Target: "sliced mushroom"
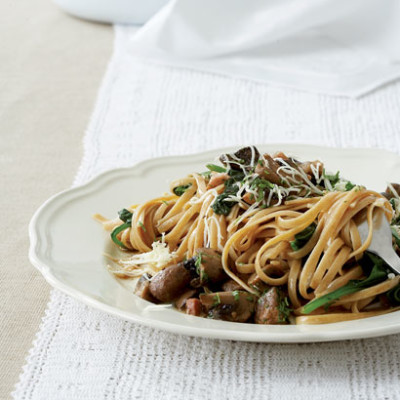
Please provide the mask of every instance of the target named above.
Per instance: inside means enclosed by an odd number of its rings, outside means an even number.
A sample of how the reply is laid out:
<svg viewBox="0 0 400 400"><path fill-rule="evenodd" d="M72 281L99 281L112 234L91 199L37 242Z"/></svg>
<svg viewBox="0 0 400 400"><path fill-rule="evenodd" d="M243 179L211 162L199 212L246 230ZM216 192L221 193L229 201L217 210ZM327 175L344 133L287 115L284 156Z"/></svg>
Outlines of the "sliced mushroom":
<svg viewBox="0 0 400 400"><path fill-rule="evenodd" d="M222 284L222 290L226 292L231 292L239 290L243 290L242 286L238 284L235 280L231 279Z"/></svg>
<svg viewBox="0 0 400 400"><path fill-rule="evenodd" d="M210 248L200 248L196 250L196 258L197 256L196 265L198 274L199 274L201 285L204 285L208 283L218 283L223 281L227 279L228 277L222 267L221 254L217 251Z"/></svg>
<svg viewBox="0 0 400 400"><path fill-rule="evenodd" d="M269 155L265 153L263 157L265 162L261 163L257 163L255 171L260 177L267 180L272 183L280 185L282 183L282 179L278 172L278 168L281 166Z"/></svg>
<svg viewBox="0 0 400 400"><path fill-rule="evenodd" d="M189 285L191 278L190 272L184 268L183 263L179 263L168 267L156 274L152 279L150 283L150 291L153 296L157 299L163 302L167 303L172 301L179 297L187 286Z"/></svg>
<svg viewBox="0 0 400 400"><path fill-rule="evenodd" d="M395 197L395 195L392 190L388 187L387 187L385 191L386 194L387 192L388 197L386 198L390 199ZM391 183L391 185L398 195L400 196L400 184L396 183Z"/></svg>
<svg viewBox="0 0 400 400"><path fill-rule="evenodd" d="M310 177L308 178L313 178L314 176L313 169L317 171L319 176L322 176L323 172L323 164L318 160L314 160L316 161L309 161L301 163L297 166L301 169Z"/></svg>
<svg viewBox="0 0 400 400"><path fill-rule="evenodd" d="M261 292L267 291L266 290L270 287L258 276L259 275L255 272L251 274L247 281L247 283L248 285L253 287Z"/></svg>
<svg viewBox="0 0 400 400"><path fill-rule="evenodd" d="M259 299L256 306L255 315L255 324L282 324L287 323L287 316L283 314L282 310L279 309L281 298L278 288L274 287L263 294Z"/></svg>
<svg viewBox="0 0 400 400"><path fill-rule="evenodd" d="M242 170L241 165L244 169L246 167L250 168L257 163L260 157L259 151L253 145L252 147L248 146L240 149L232 155L228 154L224 154L220 157L220 161L225 165L232 169L237 170ZM253 165L251 164L253 160Z"/></svg>
<svg viewBox="0 0 400 400"><path fill-rule="evenodd" d="M230 179L230 176L226 173L213 173L211 176L210 181L209 181L207 186L207 190L214 188L222 184L226 181Z"/></svg>
<svg viewBox="0 0 400 400"><path fill-rule="evenodd" d="M175 301L175 306L179 309L183 309L185 306L187 302L187 300L194 296L196 294L196 290L194 289L190 289L186 291Z"/></svg>
<svg viewBox="0 0 400 400"><path fill-rule="evenodd" d="M135 294L145 300L152 302L156 302L156 300L153 296L150 291L150 281L151 277L149 274L145 273L139 279L136 284L134 291Z"/></svg>
<svg viewBox="0 0 400 400"><path fill-rule="evenodd" d="M235 291L231 292L219 292L207 294L200 294L200 301L207 312L209 317L215 319L219 319L234 322L245 322L250 319L254 312L257 299L255 295L242 291Z"/></svg>

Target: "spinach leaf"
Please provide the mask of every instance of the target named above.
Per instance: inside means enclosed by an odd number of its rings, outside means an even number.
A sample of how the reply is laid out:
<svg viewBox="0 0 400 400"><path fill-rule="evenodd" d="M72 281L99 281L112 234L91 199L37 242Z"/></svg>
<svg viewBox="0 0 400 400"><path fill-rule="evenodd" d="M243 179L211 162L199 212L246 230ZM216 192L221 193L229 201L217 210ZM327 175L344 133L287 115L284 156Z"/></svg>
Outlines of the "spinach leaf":
<svg viewBox="0 0 400 400"><path fill-rule="evenodd" d="M371 263L373 263L373 267L368 277L362 280L352 280L342 287L337 289L332 292L315 299L306 304L303 308L302 313L307 314L322 306L328 307L333 303L340 298L354 293L363 289L365 289L380 283L387 279L387 272L384 261L380 258L367 251L360 263L361 264L365 263L366 267L369 267Z"/></svg>
<svg viewBox="0 0 400 400"><path fill-rule="evenodd" d="M118 212L119 217L123 222L131 224L132 218L133 213L128 210L124 208Z"/></svg>
<svg viewBox="0 0 400 400"><path fill-rule="evenodd" d="M244 172L243 171L233 170L235 169L230 169L229 171L228 169L228 174L232 179L231 183L232 182L239 182L243 180L245 176Z"/></svg>
<svg viewBox="0 0 400 400"><path fill-rule="evenodd" d="M207 164L206 167L211 171L215 172L222 173L226 172L226 168L224 168L220 166L213 164Z"/></svg>
<svg viewBox="0 0 400 400"><path fill-rule="evenodd" d="M118 238L118 234L122 231L131 226L132 218L133 213L126 209L123 209L118 212L119 217L124 223L121 225L115 228L114 229L111 233L111 238L114 243L123 248L127 248L126 247Z"/></svg>
<svg viewBox="0 0 400 400"><path fill-rule="evenodd" d="M173 189L174 194L178 196L182 196L191 185L192 184L187 184L189 185L182 185L178 186Z"/></svg>
<svg viewBox="0 0 400 400"><path fill-rule="evenodd" d="M392 306L395 306L400 305L400 285L398 285L386 293L387 298L389 302Z"/></svg>
<svg viewBox="0 0 400 400"><path fill-rule="evenodd" d="M228 215L233 207L237 202L236 200L228 199L230 195L234 195L238 192L238 187L236 183L244 179L245 174L241 171L238 171L231 169L228 170L228 174L231 178L225 181L225 187L224 192L217 196L212 205L212 208L215 213L219 215Z"/></svg>
<svg viewBox="0 0 400 400"><path fill-rule="evenodd" d="M348 181L345 186L345 191L349 191L355 187L356 185L349 181Z"/></svg>
<svg viewBox="0 0 400 400"><path fill-rule="evenodd" d="M126 247L117 237L119 233L127 228L128 228L132 225L129 223L125 223L117 227L112 231L111 236L112 241L116 244L123 248L127 248Z"/></svg>
<svg viewBox="0 0 400 400"><path fill-rule="evenodd" d="M316 229L316 225L317 224L313 223L310 225L302 231L295 235L295 240L291 241L290 240L290 245L293 250L296 251L302 248L309 240L312 236Z"/></svg>
<svg viewBox="0 0 400 400"><path fill-rule="evenodd" d="M230 194L225 192L217 196L212 205L212 208L215 213L219 215L223 215L227 216L230 212L233 206L236 202L237 201L231 200L226 201L228 198Z"/></svg>

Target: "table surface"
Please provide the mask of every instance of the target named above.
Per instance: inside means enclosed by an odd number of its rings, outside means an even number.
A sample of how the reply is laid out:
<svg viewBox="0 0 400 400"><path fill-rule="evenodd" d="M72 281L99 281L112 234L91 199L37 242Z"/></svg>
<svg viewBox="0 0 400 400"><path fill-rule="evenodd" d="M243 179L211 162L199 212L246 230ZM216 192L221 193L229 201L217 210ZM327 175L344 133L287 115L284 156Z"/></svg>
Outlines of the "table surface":
<svg viewBox="0 0 400 400"><path fill-rule="evenodd" d="M110 26L86 22L66 15L48 0L20 1L7 0L0 2L0 36L3 40L0 49L0 181L3 194L0 198L1 225L0 236L0 335L0 400L9 398L40 324L48 299L50 287L28 261L28 222L39 205L51 195L70 186L82 158L82 138L92 111L98 88L112 50L113 32Z"/></svg>

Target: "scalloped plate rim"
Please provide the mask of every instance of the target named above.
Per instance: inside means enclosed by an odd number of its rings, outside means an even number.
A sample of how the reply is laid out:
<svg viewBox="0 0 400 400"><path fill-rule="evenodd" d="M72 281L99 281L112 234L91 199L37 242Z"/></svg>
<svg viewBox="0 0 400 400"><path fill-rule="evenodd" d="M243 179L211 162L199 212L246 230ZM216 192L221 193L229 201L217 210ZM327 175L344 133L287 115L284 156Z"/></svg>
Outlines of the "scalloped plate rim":
<svg viewBox="0 0 400 400"><path fill-rule="evenodd" d="M50 285L64 293L87 305L114 316L150 327L167 331L172 333L209 338L255 342L284 343L305 343L335 341L383 336L400 332L400 320L389 326L383 327L377 326L366 331L353 326L351 330L320 332L316 331L310 332L282 333L276 334L274 332L225 330L220 328L212 329L199 327L192 324L179 325L141 316L112 306L95 299L64 283L53 275L50 267L36 251L40 238L38 223L42 215L64 198L88 194L95 189L98 185L102 186L106 181L114 176L137 174L146 167L172 160L181 162L194 157L203 157L230 150L240 148L240 146L230 146L189 154L158 157L140 161L131 166L111 169L97 175L84 183L58 193L52 196L39 207L34 214L29 224L29 235L30 241L29 258L34 267L39 271ZM295 147L304 147L329 151L342 151L347 152L374 153L378 152L400 159L398 154L384 149L366 148L343 148L296 143L270 143L255 145L262 147L268 146ZM349 321L349 322L330 324L332 326L351 324L357 321ZM369 321L378 319L381 317L370 317ZM231 326L238 323L222 322ZM194 323L199 318L191 317ZM390 315L400 314L399 311ZM249 324L239 324L241 325L252 326Z"/></svg>

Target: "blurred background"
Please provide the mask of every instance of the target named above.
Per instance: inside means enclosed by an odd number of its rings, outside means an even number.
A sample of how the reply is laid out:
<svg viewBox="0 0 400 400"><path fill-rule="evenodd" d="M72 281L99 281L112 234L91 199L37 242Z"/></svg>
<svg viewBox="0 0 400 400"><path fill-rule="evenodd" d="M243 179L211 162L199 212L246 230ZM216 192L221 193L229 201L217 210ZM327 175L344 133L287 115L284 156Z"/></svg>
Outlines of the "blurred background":
<svg viewBox="0 0 400 400"><path fill-rule="evenodd" d="M37 331L47 303L50 287L28 261L29 242L27 232L28 223L34 212L49 196L68 187L72 183L82 156L82 137L89 120L100 83L112 51L113 31L110 25L87 22L71 17L49 0L23 1L4 0L0 3L0 187L3 194L0 198L0 291L1 295L0 320L0 399L8 399Z"/></svg>

